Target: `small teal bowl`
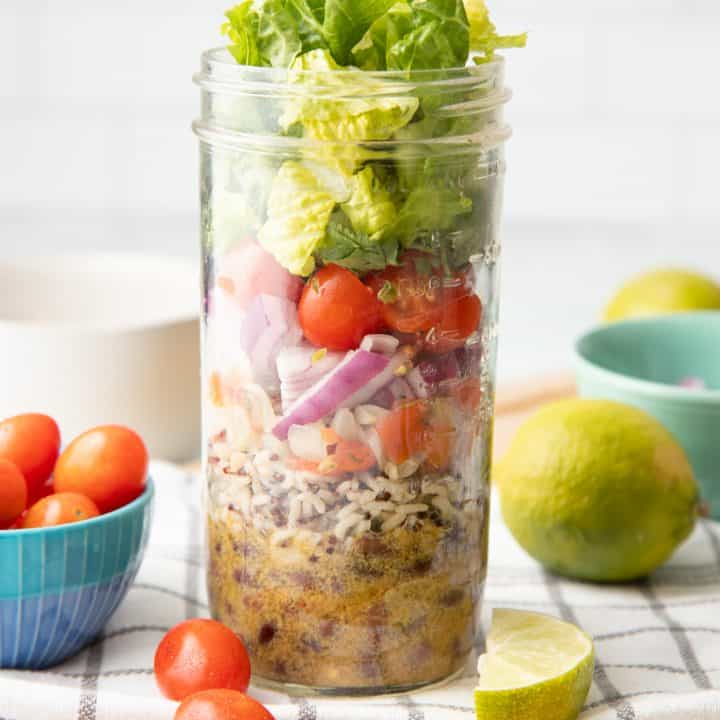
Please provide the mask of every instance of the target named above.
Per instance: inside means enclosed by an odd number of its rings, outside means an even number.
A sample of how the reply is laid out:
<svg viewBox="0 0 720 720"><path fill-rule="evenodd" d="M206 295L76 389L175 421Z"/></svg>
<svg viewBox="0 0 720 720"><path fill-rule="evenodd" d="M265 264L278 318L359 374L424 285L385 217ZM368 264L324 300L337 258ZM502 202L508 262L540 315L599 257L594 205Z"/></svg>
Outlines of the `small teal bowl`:
<svg viewBox="0 0 720 720"><path fill-rule="evenodd" d="M688 455L702 490L703 499L709 504L713 518L720 519L720 312L698 312L639 319L601 326L584 335L577 341L575 351L575 367L579 393L583 396L610 399L639 407L652 415L677 437ZM693 389L678 386L682 379L700 377L707 389Z"/></svg>
<svg viewBox="0 0 720 720"><path fill-rule="evenodd" d="M149 479L144 493L127 506L93 519L57 527L0 532L0 668L41 669L55 665L72 656L95 639L125 596L139 569L150 529L154 488Z"/></svg>

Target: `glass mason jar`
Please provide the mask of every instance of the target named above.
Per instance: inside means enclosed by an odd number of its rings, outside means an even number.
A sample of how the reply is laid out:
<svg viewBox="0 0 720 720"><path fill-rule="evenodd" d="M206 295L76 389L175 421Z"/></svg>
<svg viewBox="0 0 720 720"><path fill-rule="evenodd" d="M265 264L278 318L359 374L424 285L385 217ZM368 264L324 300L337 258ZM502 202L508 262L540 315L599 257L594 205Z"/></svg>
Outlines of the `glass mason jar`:
<svg viewBox="0 0 720 720"><path fill-rule="evenodd" d="M474 649L487 562L488 514L498 297L499 221L504 168L503 145L509 134L501 113L509 94L503 85L503 60L442 72L283 71L239 66L224 49L206 52L196 81L202 89L202 117L194 126L200 141L204 310L204 465L207 481L208 582L212 614L245 640L257 679L290 691L335 694L374 694L411 689L444 680L461 671Z"/></svg>

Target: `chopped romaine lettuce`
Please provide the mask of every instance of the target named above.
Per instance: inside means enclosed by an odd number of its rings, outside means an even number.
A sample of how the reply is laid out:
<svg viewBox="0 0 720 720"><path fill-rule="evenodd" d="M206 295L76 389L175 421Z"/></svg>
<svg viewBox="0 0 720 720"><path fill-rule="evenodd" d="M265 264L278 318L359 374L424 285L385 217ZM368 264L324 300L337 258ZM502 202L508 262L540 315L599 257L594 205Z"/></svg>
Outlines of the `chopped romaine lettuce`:
<svg viewBox="0 0 720 720"><path fill-rule="evenodd" d="M390 193L384 188L371 167L367 166L353 176L353 190L350 199L341 206L351 223L354 230L373 238L382 234L384 230L393 224L397 215L397 211Z"/></svg>
<svg viewBox="0 0 720 720"><path fill-rule="evenodd" d="M259 65L263 64L257 44L258 20L257 15L253 9L253 0L246 0L225 13L227 20L221 27L221 32L228 37L231 42L228 49L238 63L242 65Z"/></svg>
<svg viewBox="0 0 720 720"><path fill-rule="evenodd" d="M422 70L461 67L467 62L469 50L469 25L462 0L413 0L411 6L413 13L413 30L403 37L387 51L388 70Z"/></svg>
<svg viewBox="0 0 720 720"><path fill-rule="evenodd" d="M392 6L390 10L372 24L364 36L353 49L353 62L363 70L372 71L388 69L388 53L400 40L411 32L413 28L413 14L409 5L403 1Z"/></svg>
<svg viewBox="0 0 720 720"><path fill-rule="evenodd" d="M491 58L497 48L524 47L527 35L499 36L489 16L485 0L357 0L245 0L226 13L227 20L221 30L232 41L229 50L240 64L290 68L298 56L317 49L326 49L340 66L348 66L352 62L364 70L405 70L438 69L465 66L470 51L485 54L479 61Z"/></svg>
<svg viewBox="0 0 720 720"><path fill-rule="evenodd" d="M301 37L301 30L304 26L300 17L291 10L291 5L285 0L265 0L253 3L253 0L247 0L226 13L227 21L222 27L222 32L228 36L232 42L228 49L239 63L249 65L261 65L283 67L289 66L302 51L304 46L311 42L307 35Z"/></svg>
<svg viewBox="0 0 720 720"><path fill-rule="evenodd" d="M397 0L326 0L324 15L323 33L326 41L335 59L342 65L350 64L352 49L373 23L387 12Z"/></svg>
<svg viewBox="0 0 720 720"><path fill-rule="evenodd" d="M309 276L316 266L313 254L325 238L328 223L337 203L348 198L323 182L311 168L301 162L287 161L280 168L271 188L268 203L268 218L258 234L259 241L285 268L295 275Z"/></svg>
<svg viewBox="0 0 720 720"><path fill-rule="evenodd" d="M287 128L299 123L302 127L306 136L321 141L354 142L388 139L399 129L407 125L413 117L420 103L415 97L388 97L381 94L386 90L384 81L368 76L360 70L349 70L334 77L330 71L341 69L327 50L318 49L297 57L292 70L328 71L323 78L323 86L336 85L339 92L345 88L351 91L351 95L342 101L312 97L302 98L289 104L282 118L283 125ZM300 71L294 76L297 83L310 83L317 80Z"/></svg>
<svg viewBox="0 0 720 720"><path fill-rule="evenodd" d="M523 34L507 36L501 36L497 34L495 25L491 22L485 0L465 0L465 6L470 25L470 50L474 52L482 52L490 59L496 49L507 48L518 48L525 47L527 40L527 34Z"/></svg>
<svg viewBox="0 0 720 720"><path fill-rule="evenodd" d="M429 232L449 230L453 227L458 217L470 213L473 206L472 200L459 191L439 184L423 184L411 191L399 212L395 224L388 231L388 236L395 238L405 247L409 247Z"/></svg>

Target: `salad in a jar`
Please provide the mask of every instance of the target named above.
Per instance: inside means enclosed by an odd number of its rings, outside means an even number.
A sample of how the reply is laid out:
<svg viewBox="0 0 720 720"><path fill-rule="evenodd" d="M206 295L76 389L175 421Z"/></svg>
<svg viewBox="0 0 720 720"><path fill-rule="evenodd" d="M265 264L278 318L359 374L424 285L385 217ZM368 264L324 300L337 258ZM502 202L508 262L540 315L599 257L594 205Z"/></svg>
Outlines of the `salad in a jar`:
<svg viewBox="0 0 720 720"><path fill-rule="evenodd" d="M289 79L303 89L284 98L276 134L308 145L291 157L267 158L214 147L210 156L211 180L204 201L206 271L205 378L206 465L208 478L209 585L212 613L244 638L258 675L265 680L330 691L369 692L405 689L441 680L460 670L473 649L485 571L496 304L497 226L502 166L500 142L483 144L482 138L504 138L497 108L506 98L492 84L457 86L472 50L476 67L497 65L496 48L524 45L524 36L498 36L481 0L409 0L374 2L363 0L247 0L227 13L231 55L239 64L289 68ZM439 71L403 88L374 71ZM324 94L313 92L314 71L322 73Z"/></svg>

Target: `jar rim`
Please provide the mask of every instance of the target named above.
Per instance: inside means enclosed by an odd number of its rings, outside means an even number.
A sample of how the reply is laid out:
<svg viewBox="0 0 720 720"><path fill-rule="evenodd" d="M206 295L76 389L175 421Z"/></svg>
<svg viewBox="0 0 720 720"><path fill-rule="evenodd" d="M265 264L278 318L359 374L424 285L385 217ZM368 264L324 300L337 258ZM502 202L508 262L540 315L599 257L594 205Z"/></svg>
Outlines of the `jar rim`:
<svg viewBox="0 0 720 720"><path fill-rule="evenodd" d="M464 66L440 69L428 69L408 71L392 70L367 71L352 67L335 70L299 70L284 68L251 66L239 64L225 46L220 46L203 51L201 71L193 76L193 81L198 85L209 90L222 89L226 92L246 92L249 87L264 88L303 85L302 80L312 78L313 92L323 87L323 78L333 79L332 89L337 91L339 79L354 77L359 72L370 81L375 80L384 82L390 91L397 92L400 86L406 91L408 87L414 86L423 88L442 87L480 82L502 77L505 61L503 56L495 55L493 59L479 64L471 62Z"/></svg>

